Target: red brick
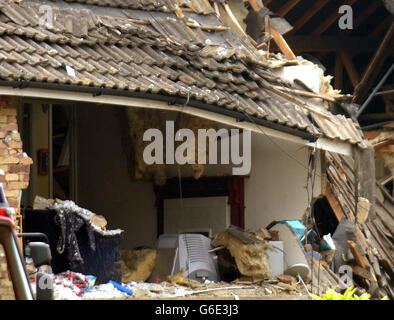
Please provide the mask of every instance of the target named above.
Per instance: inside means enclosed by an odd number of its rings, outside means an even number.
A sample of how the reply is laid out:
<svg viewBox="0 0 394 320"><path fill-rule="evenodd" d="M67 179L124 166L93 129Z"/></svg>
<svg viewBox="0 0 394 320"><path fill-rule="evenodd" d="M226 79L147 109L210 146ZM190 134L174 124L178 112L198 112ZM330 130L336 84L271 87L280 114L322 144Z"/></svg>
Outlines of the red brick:
<svg viewBox="0 0 394 320"><path fill-rule="evenodd" d="M11 190L5 189L4 192L8 200L9 197L13 198L12 197L18 198L20 195L20 190Z"/></svg>
<svg viewBox="0 0 394 320"><path fill-rule="evenodd" d="M19 174L19 181L21 181L25 182L30 180L30 174Z"/></svg>
<svg viewBox="0 0 394 320"><path fill-rule="evenodd" d="M0 123L9 123L8 118L6 115L0 115Z"/></svg>
<svg viewBox="0 0 394 320"><path fill-rule="evenodd" d="M3 130L0 130L0 139L4 139L7 135L7 132Z"/></svg>
<svg viewBox="0 0 394 320"><path fill-rule="evenodd" d="M5 183L6 182L5 175L0 175L0 183Z"/></svg>
<svg viewBox="0 0 394 320"><path fill-rule="evenodd" d="M21 137L19 132L11 132L11 134L10 134L13 140L17 141L21 141Z"/></svg>
<svg viewBox="0 0 394 320"><path fill-rule="evenodd" d="M19 176L18 174L10 173L6 173L5 177L6 181L17 181L19 180Z"/></svg>
<svg viewBox="0 0 394 320"><path fill-rule="evenodd" d="M6 145L8 145L8 147L15 149L21 149L22 147L22 141L8 141L10 142L5 142Z"/></svg>
<svg viewBox="0 0 394 320"><path fill-rule="evenodd" d="M9 153L8 149L0 149L0 156L4 156L9 154Z"/></svg>
<svg viewBox="0 0 394 320"><path fill-rule="evenodd" d="M16 164L20 162L20 159L18 157L8 156L0 156L0 164Z"/></svg>
<svg viewBox="0 0 394 320"><path fill-rule="evenodd" d="M27 182L16 181L12 181L7 183L7 189L11 190L18 189L25 189L27 188L29 183Z"/></svg>
<svg viewBox="0 0 394 320"><path fill-rule="evenodd" d="M29 157L27 156L25 156L21 158L20 161L21 164L28 165L33 164L33 160ZM0 162L1 164L1 160Z"/></svg>
<svg viewBox="0 0 394 320"><path fill-rule="evenodd" d="M30 165L11 165L9 168L8 172L11 173L30 173Z"/></svg>
<svg viewBox="0 0 394 320"><path fill-rule="evenodd" d="M15 123L12 123L8 124L0 124L0 129L4 131L9 131L18 130L18 125Z"/></svg>
<svg viewBox="0 0 394 320"><path fill-rule="evenodd" d="M8 198L7 200L10 207L18 207L19 205L19 201L15 198Z"/></svg>
<svg viewBox="0 0 394 320"><path fill-rule="evenodd" d="M17 123L17 117L15 116L7 116L7 122L10 123Z"/></svg>
<svg viewBox="0 0 394 320"><path fill-rule="evenodd" d="M15 116L17 115L17 110L14 108L1 108L0 111L0 115Z"/></svg>

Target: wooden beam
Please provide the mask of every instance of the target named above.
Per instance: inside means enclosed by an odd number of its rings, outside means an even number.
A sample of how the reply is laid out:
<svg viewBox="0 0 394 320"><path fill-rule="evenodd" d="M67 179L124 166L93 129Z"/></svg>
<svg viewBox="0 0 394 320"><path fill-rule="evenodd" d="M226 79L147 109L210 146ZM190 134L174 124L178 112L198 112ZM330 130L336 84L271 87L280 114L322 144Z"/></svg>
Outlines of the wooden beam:
<svg viewBox="0 0 394 320"><path fill-rule="evenodd" d="M341 221L344 216L346 216L339 202L333 192L331 187L329 183L327 182L326 184L325 195L339 223Z"/></svg>
<svg viewBox="0 0 394 320"><path fill-rule="evenodd" d="M296 58L295 54L293 52L280 33L278 33L270 24L270 28L269 31L280 50L285 56L288 60L295 60Z"/></svg>
<svg viewBox="0 0 394 320"><path fill-rule="evenodd" d="M307 36L289 35L288 33L284 36L286 41L293 51L300 52L335 52L346 51L350 53L355 52L355 53L376 51L376 48L380 45L381 38L377 37L352 37L344 35L332 36Z"/></svg>
<svg viewBox="0 0 394 320"><path fill-rule="evenodd" d="M377 36L381 34L384 30L388 30L387 29L393 21L393 17L394 16L390 15L389 16L385 18L382 22L375 27L369 35L372 36Z"/></svg>
<svg viewBox="0 0 394 320"><path fill-rule="evenodd" d="M248 0L249 3L252 8L255 12L259 12L261 9L256 0ZM265 1L263 2L264 6L268 5L265 3L269 2L268 3L271 1Z"/></svg>
<svg viewBox="0 0 394 320"><path fill-rule="evenodd" d="M365 255L361 255L361 254L357 247L356 243L350 240L348 240L347 243L350 250L355 259L356 263L363 268L367 269L367 271L370 267L368 260Z"/></svg>
<svg viewBox="0 0 394 320"><path fill-rule="evenodd" d="M304 26L306 22L308 22L322 7L328 3L328 0L317 0L305 13L302 17L297 20L293 25L293 29L287 34L293 34Z"/></svg>
<svg viewBox="0 0 394 320"><path fill-rule="evenodd" d="M353 95L353 102L359 103L363 101L376 79L379 74L382 67L387 57L392 53L394 46L394 22L392 22L384 38L373 57L366 70L359 84L356 88Z"/></svg>
<svg viewBox="0 0 394 320"><path fill-rule="evenodd" d="M367 139L373 139L380 135L382 133L379 131L365 131L364 133L363 131L364 138Z"/></svg>
<svg viewBox="0 0 394 320"><path fill-rule="evenodd" d="M366 21L375 10L382 5L382 1L380 0L375 0L371 1L369 6L359 15L355 16L354 21L353 29L347 30L347 31L349 34L353 32L355 30L362 24Z"/></svg>
<svg viewBox="0 0 394 320"><path fill-rule="evenodd" d="M369 114L361 115L359 119L365 121L381 121L390 120L394 120L394 112L391 112L387 113L383 113Z"/></svg>
<svg viewBox="0 0 394 320"><path fill-rule="evenodd" d="M284 5L278 10L277 10L276 14L283 17L284 16L297 5L300 1L301 0L287 0Z"/></svg>
<svg viewBox="0 0 394 320"><path fill-rule="evenodd" d="M354 88L357 86L360 81L360 78L359 74L355 68L351 59L348 53L346 52L341 52L340 55L342 59L342 61L346 69L348 75Z"/></svg>
<svg viewBox="0 0 394 320"><path fill-rule="evenodd" d="M337 6L335 9L335 12L330 15L325 21L310 34L315 35L319 35L321 34L329 28L332 24L338 20L341 15L338 11L338 10ZM346 0L344 4L342 5L350 5L350 6L356 2L356 0Z"/></svg>
<svg viewBox="0 0 394 320"><path fill-rule="evenodd" d="M335 68L334 75L335 75L334 79L334 83L335 89L342 90L343 88L343 64L341 58L339 54L336 54L335 63Z"/></svg>

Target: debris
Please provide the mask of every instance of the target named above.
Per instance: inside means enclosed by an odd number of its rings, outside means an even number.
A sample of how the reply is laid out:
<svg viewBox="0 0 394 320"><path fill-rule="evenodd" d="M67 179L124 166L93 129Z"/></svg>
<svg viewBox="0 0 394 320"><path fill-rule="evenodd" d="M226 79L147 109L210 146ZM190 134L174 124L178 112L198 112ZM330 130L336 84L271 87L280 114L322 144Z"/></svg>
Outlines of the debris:
<svg viewBox="0 0 394 320"><path fill-rule="evenodd" d="M261 228L256 231L256 235L260 236L265 240L271 240L272 238L272 236L270 232L264 228Z"/></svg>
<svg viewBox="0 0 394 320"><path fill-rule="evenodd" d="M268 261L268 257L265 250L269 248L272 249L272 246L265 242L260 241L253 235L231 225L227 230L217 235L212 242L212 246L224 246L228 249L235 260L237 268L242 275L249 276L255 278L270 278L272 274Z"/></svg>
<svg viewBox="0 0 394 320"><path fill-rule="evenodd" d="M275 230L269 230L271 237L271 241L279 241L279 231Z"/></svg>
<svg viewBox="0 0 394 320"><path fill-rule="evenodd" d="M114 281L110 280L109 283L113 285L114 287L120 291L125 293L130 296L133 294L132 290L131 290L125 286L118 283Z"/></svg>
<svg viewBox="0 0 394 320"><path fill-rule="evenodd" d="M195 280L186 278L183 270L181 270L181 271L174 275L168 276L168 280L171 284L175 284L192 288L196 288L201 287L202 284L199 282Z"/></svg>
<svg viewBox="0 0 394 320"><path fill-rule="evenodd" d="M93 214L90 218L91 223L98 226L103 230L106 231L107 221L104 216L95 214Z"/></svg>
<svg viewBox="0 0 394 320"><path fill-rule="evenodd" d="M132 282L130 281L142 282L146 281L150 276L155 265L156 261L157 251L153 249L143 249L139 250L121 250L122 262L122 282L127 283Z"/></svg>
<svg viewBox="0 0 394 320"><path fill-rule="evenodd" d="M292 284L296 283L296 281L295 277L289 275L283 274L280 275L279 276L278 274L277 279L280 281L287 284Z"/></svg>
<svg viewBox="0 0 394 320"><path fill-rule="evenodd" d="M349 240L348 239L347 243L352 253L352 254L356 261L358 265L364 268L368 269L370 266L366 256L361 254L356 245L353 241Z"/></svg>
<svg viewBox="0 0 394 320"><path fill-rule="evenodd" d="M148 278L148 282L161 282L167 279L168 275L171 275L172 273L173 266L176 253L176 248L157 248L156 251L156 262L151 273L150 277Z"/></svg>
<svg viewBox="0 0 394 320"><path fill-rule="evenodd" d="M357 205L357 223L362 224L363 224L367 221L368 215L371 205L368 199L361 197L359 197Z"/></svg>
<svg viewBox="0 0 394 320"><path fill-rule="evenodd" d="M277 230L281 236L281 239L284 243L285 267L284 273L289 275L296 276L298 272L301 276L304 280L310 276L310 269L307 262L305 253L303 249L302 245L298 237L290 225L286 224L278 223L271 229Z"/></svg>

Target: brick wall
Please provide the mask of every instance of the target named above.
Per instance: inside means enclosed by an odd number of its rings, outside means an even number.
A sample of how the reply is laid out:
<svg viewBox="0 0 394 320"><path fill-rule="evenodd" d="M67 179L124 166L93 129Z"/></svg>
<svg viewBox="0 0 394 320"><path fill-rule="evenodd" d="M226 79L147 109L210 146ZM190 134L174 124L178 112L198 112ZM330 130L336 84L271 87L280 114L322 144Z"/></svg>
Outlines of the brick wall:
<svg viewBox="0 0 394 320"><path fill-rule="evenodd" d="M13 217L18 227L18 232L21 232L20 205L21 191L27 188L29 183L30 167L32 163L32 159L23 152L23 146L20 135L18 131L17 116L17 110L15 106L15 101L13 97L0 96L0 183L2 183L9 206L15 209L15 214ZM3 277L7 274L6 267L5 257L0 246L0 299L9 299L13 297L12 289L8 277Z"/></svg>

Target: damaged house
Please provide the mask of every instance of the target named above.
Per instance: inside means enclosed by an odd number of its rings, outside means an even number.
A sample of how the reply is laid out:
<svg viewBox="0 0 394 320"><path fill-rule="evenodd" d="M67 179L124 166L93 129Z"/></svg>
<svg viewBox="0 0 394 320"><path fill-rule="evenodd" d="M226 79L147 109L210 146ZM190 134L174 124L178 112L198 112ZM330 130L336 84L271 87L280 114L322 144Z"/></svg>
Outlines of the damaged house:
<svg viewBox="0 0 394 320"><path fill-rule="evenodd" d="M253 231L267 227L274 221L300 220L309 228L315 223L319 235L333 234L343 217L356 223L363 204L367 203L366 217L375 211L375 182L372 145L363 137L360 125L346 113L352 98L332 88L330 80L318 66L300 57L268 53L255 47L250 37L241 35L231 26L231 10L215 1L195 0L134 1L0 0L0 178L10 207L15 209L14 217L20 232L35 225L33 205L37 196L50 200L47 207L55 211L63 201L64 206L76 204L89 210L80 214L80 223L94 220L95 234L112 238L111 248L126 250L144 247L155 248L160 235L189 233L202 234L211 238L232 226ZM184 163L166 161L148 164L143 155L151 141L143 135L151 128L163 133L163 156L172 147L180 152ZM218 133L213 141L217 146L216 161L201 163L189 159L208 158L213 144L202 150L196 141L179 139L175 134L184 127L197 137L199 129L212 129ZM356 229L357 243L366 244L363 231ZM99 282L115 280L107 272ZM235 156L219 152L230 146ZM119 258L113 250L111 263ZM68 235L61 240L73 242ZM288 231L279 230L279 238ZM88 250L81 243L78 250ZM69 224L62 232L71 230ZM369 253L361 252L363 258Z"/></svg>

